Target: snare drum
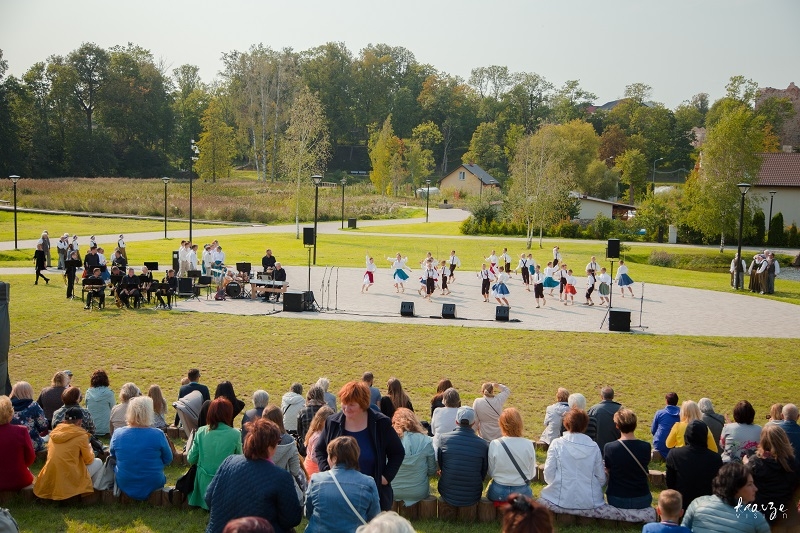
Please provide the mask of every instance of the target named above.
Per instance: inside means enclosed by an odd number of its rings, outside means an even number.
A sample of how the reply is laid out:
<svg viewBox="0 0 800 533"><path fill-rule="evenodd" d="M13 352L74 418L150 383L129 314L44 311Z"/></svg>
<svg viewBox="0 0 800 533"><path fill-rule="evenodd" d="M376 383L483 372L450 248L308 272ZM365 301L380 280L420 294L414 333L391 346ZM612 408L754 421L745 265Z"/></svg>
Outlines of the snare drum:
<svg viewBox="0 0 800 533"><path fill-rule="evenodd" d="M236 281L232 281L227 284L225 289L227 296L233 299L239 298L242 293L242 288L240 284Z"/></svg>

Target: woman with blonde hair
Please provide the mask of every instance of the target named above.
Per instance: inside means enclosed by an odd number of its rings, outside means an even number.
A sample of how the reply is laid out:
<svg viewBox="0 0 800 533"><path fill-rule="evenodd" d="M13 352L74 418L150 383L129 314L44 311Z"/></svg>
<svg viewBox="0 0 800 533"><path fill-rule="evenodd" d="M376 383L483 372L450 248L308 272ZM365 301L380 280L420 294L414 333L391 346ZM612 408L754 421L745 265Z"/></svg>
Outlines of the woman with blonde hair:
<svg viewBox="0 0 800 533"><path fill-rule="evenodd" d="M405 453L402 463L392 483L395 501L403 501L405 506L410 506L430 496L430 483L429 478L436 473L437 465L432 443L432 438L428 436L414 412L405 408L400 408L395 411L391 424L402 442Z"/></svg>
<svg viewBox="0 0 800 533"><path fill-rule="evenodd" d="M141 396L141 391L134 383L128 382L123 385L120 390L119 397L120 403L116 405L111 409L109 423L109 432L112 436L115 430L125 426L127 423L127 411L130 400L137 397Z"/></svg>
<svg viewBox="0 0 800 533"><path fill-rule="evenodd" d="M397 378L393 377L388 380L387 387L387 396L383 396L380 401L380 409L383 414L390 418L393 416L395 411L400 408L405 408L414 411L413 406L407 394L403 389L401 382Z"/></svg>
<svg viewBox="0 0 800 533"><path fill-rule="evenodd" d="M327 418L336 413L329 406L323 405L316 413L312 419L306 434L304 442L307 452L304 462L304 468L310 478L314 474L319 472L319 467L314 454L314 449L322 431L324 429Z"/></svg>
<svg viewBox="0 0 800 533"><path fill-rule="evenodd" d="M45 450L47 439L43 438L48 434L49 428L49 423L45 416L44 411L38 403L33 400L33 388L28 382L20 381L13 385L10 397L11 403L13 407L13 424L24 426L28 431L33 448L37 452Z"/></svg>
<svg viewBox="0 0 800 533"><path fill-rule="evenodd" d="M500 414L499 421L502 437L489 442L488 459L488 472L492 479L487 492L487 498L496 502L506 501L510 494L515 493L532 497L530 483L535 476L536 470L535 450L532 441L523 437L523 420L518 410L514 408L507 408Z"/></svg>
<svg viewBox="0 0 800 533"><path fill-rule="evenodd" d="M758 490L755 497L755 503L762 509L769 509L783 504L787 509L798 482L798 462L785 431L780 426L773 424L767 424L761 431L760 441L754 455L744 457L743 462L748 466ZM770 516L765 512L768 521Z"/></svg>
<svg viewBox="0 0 800 533"><path fill-rule="evenodd" d="M474 429L484 440L489 441L502 437L498 422L499 417L505 403L511 393L510 389L503 384L487 382L483 384L481 388L482 397L475 399L472 407L475 412L476 418Z"/></svg>
<svg viewBox="0 0 800 533"><path fill-rule="evenodd" d="M686 400L681 404L679 421L673 425L665 443L668 448L680 447L685 445L684 435L689 422L696 420L702 421L702 413L697 403L691 400ZM719 450L717 443L714 442L714 437L709 430L707 440L707 446L709 450L716 452Z"/></svg>
<svg viewBox="0 0 800 533"><path fill-rule="evenodd" d="M163 430L167 427L165 416L167 412L167 403L164 397L160 386L153 384L148 388L148 397L152 398L154 412L153 423L152 427Z"/></svg>

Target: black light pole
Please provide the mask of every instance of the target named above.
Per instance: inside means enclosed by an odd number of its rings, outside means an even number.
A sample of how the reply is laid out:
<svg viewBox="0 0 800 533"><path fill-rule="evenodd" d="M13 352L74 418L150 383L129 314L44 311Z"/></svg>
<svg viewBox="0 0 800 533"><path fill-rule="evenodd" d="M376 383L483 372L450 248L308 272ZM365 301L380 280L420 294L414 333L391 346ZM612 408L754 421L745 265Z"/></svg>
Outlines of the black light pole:
<svg viewBox="0 0 800 533"><path fill-rule="evenodd" d="M342 186L342 192L341 213L341 228L344 229L344 205L345 193L346 177L343 177L340 182Z"/></svg>
<svg viewBox="0 0 800 533"><path fill-rule="evenodd" d="M193 170L194 164L199 158L200 151L193 138L191 141L191 148L192 154L191 158L192 164L190 165L189 180L190 187L189 220L189 241L193 243L192 235L193 217L193 191L192 187L193 179Z"/></svg>
<svg viewBox="0 0 800 533"><path fill-rule="evenodd" d="M772 191L769 191L770 197L770 202L769 217L767 220L767 233L769 233L770 228L773 209L773 205L774 195L778 192L774 190L770 190Z"/></svg>
<svg viewBox="0 0 800 533"><path fill-rule="evenodd" d="M429 204L430 186L431 180L427 178L426 183L427 188L426 197L426 224L429 220Z"/></svg>
<svg viewBox="0 0 800 533"><path fill-rule="evenodd" d="M743 283L741 283L741 276L744 274L739 272L739 268L742 258L742 242L743 222L745 201L745 197L751 185L747 183L741 183L737 185L741 193L740 215L739 224L738 242L737 263L735 266L735 271L736 275L734 280L736 285L736 290L738 290Z"/></svg>
<svg viewBox="0 0 800 533"><path fill-rule="evenodd" d="M168 177L161 177L164 184L164 238L167 239L167 217L168 213L167 200L167 185L171 179Z"/></svg>
<svg viewBox="0 0 800 533"><path fill-rule="evenodd" d="M316 265L317 237L318 208L318 196L319 186L323 179L321 175L313 175L311 178L313 183L315 187L315 196L314 219L314 225L313 264Z"/></svg>
<svg viewBox="0 0 800 533"><path fill-rule="evenodd" d="M13 184L13 192L14 214L14 236L15 250L19 249L18 248L17 243L17 183L20 178L18 175L11 175L10 178Z"/></svg>
<svg viewBox="0 0 800 533"><path fill-rule="evenodd" d="M655 188L655 167L657 162L666 159L662 157L663 158L656 159L653 164L652 180L653 192L654 194Z"/></svg>

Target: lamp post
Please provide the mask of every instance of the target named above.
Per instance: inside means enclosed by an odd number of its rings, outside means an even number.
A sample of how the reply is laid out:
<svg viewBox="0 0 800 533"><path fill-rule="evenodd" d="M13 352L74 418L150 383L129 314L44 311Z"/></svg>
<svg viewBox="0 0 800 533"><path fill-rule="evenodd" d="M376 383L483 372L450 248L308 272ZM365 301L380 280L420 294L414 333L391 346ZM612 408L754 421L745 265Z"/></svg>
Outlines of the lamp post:
<svg viewBox="0 0 800 533"><path fill-rule="evenodd" d="M342 186L342 190L341 213L341 228L344 229L344 205L345 193L346 177L343 177L340 182Z"/></svg>
<svg viewBox="0 0 800 533"><path fill-rule="evenodd" d="M15 245L14 249L17 250L18 248L17 237L18 239L17 230L17 183L20 178L18 175L11 175L10 178L13 184L13 193L14 215L14 241Z"/></svg>
<svg viewBox="0 0 800 533"><path fill-rule="evenodd" d="M167 200L167 185L171 179L168 177L161 177L164 184L164 238L167 239L167 217L168 213Z"/></svg>
<svg viewBox="0 0 800 533"><path fill-rule="evenodd" d="M313 264L316 265L317 237L318 208L318 197L319 185L321 184L323 177L320 175L313 175L311 178L315 188L314 220L314 226L313 259Z"/></svg>
<svg viewBox="0 0 800 533"><path fill-rule="evenodd" d="M747 183L739 183L737 186L741 193L740 213L738 239L737 262L734 269L736 274L735 279L734 279L737 291L743 285L742 280L743 272L739 272L742 256L742 242L743 222L745 201L745 197L751 185Z"/></svg>
<svg viewBox="0 0 800 533"><path fill-rule="evenodd" d="M192 154L191 158L192 164L190 165L189 180L190 187L189 220L189 241L193 243L192 235L193 217L193 190L192 186L193 182L193 171L194 163L198 161L200 151L193 138L191 141L191 150Z"/></svg>
<svg viewBox="0 0 800 533"><path fill-rule="evenodd" d="M656 159L653 163L652 181L653 189L653 193L655 189L655 170L656 164L657 162L666 159L662 157L663 158Z"/></svg>
<svg viewBox="0 0 800 533"><path fill-rule="evenodd" d="M427 192L426 193L426 224L429 220L429 205L430 185L431 181L430 179L426 179Z"/></svg>
<svg viewBox="0 0 800 533"><path fill-rule="evenodd" d="M769 191L770 197L770 202L769 217L767 220L767 233L769 233L770 228L773 209L773 205L774 195L778 192L774 190L770 190L772 191Z"/></svg>

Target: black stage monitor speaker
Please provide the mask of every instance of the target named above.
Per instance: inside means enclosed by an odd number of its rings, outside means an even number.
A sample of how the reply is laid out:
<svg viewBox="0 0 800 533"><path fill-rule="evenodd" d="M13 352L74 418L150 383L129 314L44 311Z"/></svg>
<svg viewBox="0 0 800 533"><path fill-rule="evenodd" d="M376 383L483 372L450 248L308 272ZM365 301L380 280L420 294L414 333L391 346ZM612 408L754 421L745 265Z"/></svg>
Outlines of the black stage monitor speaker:
<svg viewBox="0 0 800 533"><path fill-rule="evenodd" d="M609 331L630 332L630 322L631 312L627 310L614 310L610 310L609 323Z"/></svg>
<svg viewBox="0 0 800 533"><path fill-rule="evenodd" d="M144 261L144 266L148 268L148 270L154 271L158 271L159 267L159 263L157 262L152 262Z"/></svg>
<svg viewBox="0 0 800 533"><path fill-rule="evenodd" d="M509 306L496 306L496 316L495 321L509 321Z"/></svg>
<svg viewBox="0 0 800 533"><path fill-rule="evenodd" d="M442 304L442 318L447 319L456 319L456 304Z"/></svg>
<svg viewBox="0 0 800 533"><path fill-rule="evenodd" d="M303 242L304 246L314 246L314 227L303 227Z"/></svg>
<svg viewBox="0 0 800 533"><path fill-rule="evenodd" d="M608 239L607 246L607 252L606 257L610 259L618 259L620 256L620 239Z"/></svg>
<svg viewBox="0 0 800 533"><path fill-rule="evenodd" d="M188 277L186 278L178 278L178 292L182 294L191 294L193 291L192 286L193 288L193 279Z"/></svg>
<svg viewBox="0 0 800 533"><path fill-rule="evenodd" d="M236 268L237 272L241 272L250 273L252 267L251 263L247 262L237 262L236 264Z"/></svg>
<svg viewBox="0 0 800 533"><path fill-rule="evenodd" d="M410 317L414 317L414 302L401 302L401 306L400 310L401 316Z"/></svg>
<svg viewBox="0 0 800 533"><path fill-rule="evenodd" d="M283 296L283 310L291 312L300 312L304 311L304 292L287 292Z"/></svg>

